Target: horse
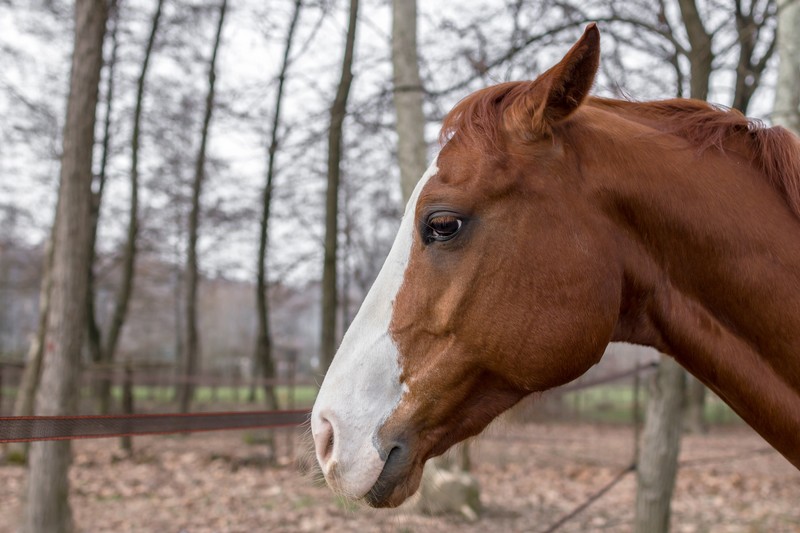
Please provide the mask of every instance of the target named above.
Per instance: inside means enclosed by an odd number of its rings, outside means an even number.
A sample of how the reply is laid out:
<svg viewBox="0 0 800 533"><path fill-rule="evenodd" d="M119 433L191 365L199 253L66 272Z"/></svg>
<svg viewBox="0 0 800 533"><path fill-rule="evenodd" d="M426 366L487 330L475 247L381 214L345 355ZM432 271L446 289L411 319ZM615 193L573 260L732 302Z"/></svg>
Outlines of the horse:
<svg viewBox="0 0 800 533"><path fill-rule="evenodd" d="M689 99L637 102L589 96L600 61L600 33L592 23L561 61L533 81L509 82L478 90L458 103L443 121L440 152L410 196L395 240L382 269L343 339L323 382L312 411L311 426L318 463L332 490L379 508L397 506L417 490L425 461L483 430L495 417L529 394L568 383L597 363L610 341L651 346L672 357L719 396L793 465L800 469L800 141L784 128L769 128L732 110Z"/></svg>

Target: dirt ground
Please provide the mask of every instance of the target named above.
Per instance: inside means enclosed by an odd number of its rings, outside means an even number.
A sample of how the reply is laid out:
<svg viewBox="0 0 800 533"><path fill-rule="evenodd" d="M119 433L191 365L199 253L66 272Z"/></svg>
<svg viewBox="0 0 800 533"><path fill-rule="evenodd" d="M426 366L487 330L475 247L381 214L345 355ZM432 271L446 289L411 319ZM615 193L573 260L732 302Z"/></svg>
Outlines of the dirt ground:
<svg viewBox="0 0 800 533"><path fill-rule="evenodd" d="M314 475L307 458L294 461L282 456L280 467L265 467L261 447L253 442L252 434L233 432L200 434L190 437L141 437L134 440L135 453L131 459L123 456L115 439L75 442L72 503L80 532L245 532L270 531L445 532L543 531L600 488L631 462L633 444L632 429L622 426L537 424L517 425L501 422L472 444L474 471L481 485L484 510L479 521L471 523L456 515L437 517L420 515L406 509L376 510L337 499ZM684 438L681 456L681 467L673 506L672 531L680 532L800 532L800 473L745 426L714 429L708 436ZM631 474L559 531L630 531L635 481ZM21 505L24 470L21 466L0 465L0 533L15 532ZM278 435L279 442L285 442L285 434Z"/></svg>

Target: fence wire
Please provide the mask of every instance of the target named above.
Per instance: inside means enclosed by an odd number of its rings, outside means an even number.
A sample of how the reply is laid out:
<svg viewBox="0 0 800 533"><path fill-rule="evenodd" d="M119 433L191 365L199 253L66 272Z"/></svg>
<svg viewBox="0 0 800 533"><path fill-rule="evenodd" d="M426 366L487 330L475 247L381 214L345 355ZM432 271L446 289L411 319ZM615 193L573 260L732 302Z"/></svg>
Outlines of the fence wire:
<svg viewBox="0 0 800 533"><path fill-rule="evenodd" d="M309 410L284 410L282 411L253 411L175 414L92 415L84 416L56 416L0 417L0 443L25 442L48 440L64 440L198 432L226 430L301 426L309 420Z"/></svg>

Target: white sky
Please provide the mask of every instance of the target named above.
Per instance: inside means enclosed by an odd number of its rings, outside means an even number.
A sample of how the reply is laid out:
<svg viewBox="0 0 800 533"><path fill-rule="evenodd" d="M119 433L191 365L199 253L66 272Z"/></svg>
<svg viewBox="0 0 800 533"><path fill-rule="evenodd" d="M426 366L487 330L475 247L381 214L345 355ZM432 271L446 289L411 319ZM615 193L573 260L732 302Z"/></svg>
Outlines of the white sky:
<svg viewBox="0 0 800 533"><path fill-rule="evenodd" d="M250 210L248 218L214 229L208 220L201 246L203 269L236 277L250 277L254 271L260 194L266 158L266 137L274 98L272 81L278 70L292 1L263 3L252 0L230 0L218 73L218 101L223 107L214 116L209 149L212 160L222 164L210 166L203 204L223 212ZM0 147L0 204L11 203L30 211L31 219L22 222L17 234L32 243L41 240L51 222L58 166L53 154L60 147L57 137L63 114L72 31L59 18L43 14L36 1L29 10L18 2L0 5ZM338 79L346 21L346 2L339 0L290 69L283 117L292 127L277 161L275 223L271 236L274 272L289 272L289 279L300 281L318 276L321 251L327 112ZM158 191L179 178L156 170L163 166L164 147L152 136L156 115L175 108L181 98L192 98L199 103L205 98L206 65L198 59L208 57L216 16L215 9L185 26L164 25L148 78L141 171L144 177L142 216L144 226L162 226L169 199ZM457 39L442 21L470 22L487 37L487 56L494 57L507 45L511 29L509 18L492 17L503 4L484 0L464 0L460 2L420 2L419 36L422 70L430 91L444 88L468 75L465 50L475 47L476 33L467 30ZM378 244L388 243L399 221L376 216L374 207L393 202L398 213L400 198L397 174L393 161L394 137L390 130L373 130L348 119L344 139L349 148L343 164L344 178L351 180L358 227ZM123 235L126 218L128 156L125 143L129 134L134 82L154 1L125 0L117 88L115 150L103 213L100 245L108 251ZM390 22L387 0L365 0L361 6L351 108L364 111L390 82L389 44ZM582 29L578 27L559 44L527 50L514 62L492 72L489 81L528 78L537 74L559 58ZM629 94L638 99L669 97L670 69L649 77L631 74L622 80L601 75L596 90L607 95L621 81ZM57 122L45 135L22 135L33 119L47 124L47 114L33 113L8 95L8 87L33 103L42 103ZM751 115L766 117L772 107L771 87L774 77L771 70L751 106ZM294 49L296 53L309 38L322 11L312 6L303 12ZM730 104L732 76L724 71L713 76L711 101ZM628 51L622 59L631 72L652 69L653 60L645 54ZM426 112L437 117L470 91L466 88L426 106ZM389 124L392 119L390 108L365 113L366 118ZM163 253L180 251L175 235L155 244ZM553 13L529 14L524 23L536 27ZM166 1L165 24L180 13L174 2ZM438 125L433 121L426 132L433 151ZM196 123L202 111L201 105L191 109ZM191 46L164 45L177 40L189 42ZM614 47L605 34L604 51ZM207 2L187 2L199 10ZM184 181L191 173L191 164L182 173Z"/></svg>

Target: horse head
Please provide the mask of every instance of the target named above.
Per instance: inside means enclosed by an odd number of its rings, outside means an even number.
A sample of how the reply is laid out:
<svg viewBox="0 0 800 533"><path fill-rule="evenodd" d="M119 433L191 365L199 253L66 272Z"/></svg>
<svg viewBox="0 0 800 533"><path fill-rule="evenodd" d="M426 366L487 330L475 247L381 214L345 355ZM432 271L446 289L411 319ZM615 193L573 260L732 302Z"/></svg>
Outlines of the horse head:
<svg viewBox="0 0 800 533"><path fill-rule="evenodd" d="M448 142L413 191L391 252L330 365L314 407L311 421L318 460L332 488L376 506L397 506L417 489L425 461L484 429L490 421L529 393L546 390L574 379L598 361L611 337L619 309L620 273L611 258L614 243L590 205L582 200L577 171L552 130L571 118L587 96L599 64L599 31L591 24L562 61L531 83L500 85L472 95L451 112L443 127Z"/></svg>

